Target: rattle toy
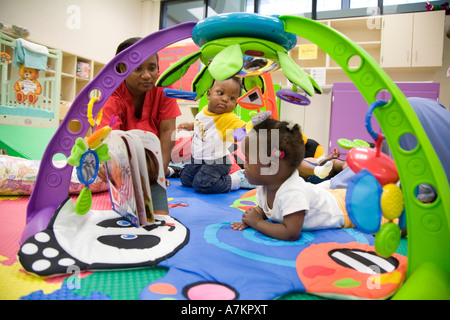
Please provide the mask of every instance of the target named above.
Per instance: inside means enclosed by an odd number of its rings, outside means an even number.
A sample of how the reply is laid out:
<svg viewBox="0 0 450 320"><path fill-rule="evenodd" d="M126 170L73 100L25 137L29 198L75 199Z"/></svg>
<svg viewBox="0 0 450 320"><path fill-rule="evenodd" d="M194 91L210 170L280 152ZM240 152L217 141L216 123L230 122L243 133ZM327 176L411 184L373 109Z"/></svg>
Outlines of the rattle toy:
<svg viewBox="0 0 450 320"><path fill-rule="evenodd" d="M103 142L112 130L111 127L118 117L113 117L110 126L106 126L101 129L96 131L88 138L77 138L71 151L71 155L67 158L67 162L76 168L77 176L80 182L85 185L85 186L80 193L75 205L75 212L80 215L87 213L90 209L92 204L92 194L89 185L93 183L98 175L99 167L100 162L110 160L111 158L108 152L108 148L107 144ZM102 114L100 110L97 121L94 121L92 115L92 109L95 102L99 100L99 98L93 97L88 104L87 115L88 120L93 130L101 120Z"/></svg>
<svg viewBox="0 0 450 320"><path fill-rule="evenodd" d="M365 126L368 132L375 141L375 149L364 147L354 147L349 152L346 160L350 168L356 173L366 167L375 177L382 186L388 183L394 183L398 181L399 177L395 163L392 158L381 152L381 145L385 135L375 133L372 128L370 120L374 109L381 106L385 105L386 101L377 101L372 103L366 113L365 120Z"/></svg>

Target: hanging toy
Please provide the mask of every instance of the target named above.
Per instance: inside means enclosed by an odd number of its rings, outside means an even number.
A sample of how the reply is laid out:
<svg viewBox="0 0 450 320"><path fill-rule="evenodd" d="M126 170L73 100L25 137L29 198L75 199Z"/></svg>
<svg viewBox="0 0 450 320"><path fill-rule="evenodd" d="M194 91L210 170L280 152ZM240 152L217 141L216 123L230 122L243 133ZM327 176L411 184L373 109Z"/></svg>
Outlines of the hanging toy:
<svg viewBox="0 0 450 320"><path fill-rule="evenodd" d="M247 135L253 128L255 126L261 123L267 119L271 117L272 113L271 111L265 111L255 114L257 115L252 116L251 121L249 121L245 127L235 129L232 136L234 137L236 141L240 141L244 139Z"/></svg>
<svg viewBox="0 0 450 320"><path fill-rule="evenodd" d="M394 160L387 155L381 152L381 147L384 137L382 134L378 134L374 132L371 126L371 117L374 109L381 106L385 105L386 101L375 101L369 108L366 114L365 121L365 125L368 132L375 141L375 149L364 147L354 147L349 152L346 159L349 167L356 173L365 168L372 174L373 174L380 184L384 185L388 183L393 183L397 182L399 178L397 169Z"/></svg>
<svg viewBox="0 0 450 320"><path fill-rule="evenodd" d="M260 109L264 107L264 100L262 91L260 87L256 86L243 95L237 99L237 103L242 107L251 110L256 110L259 112Z"/></svg>
<svg viewBox="0 0 450 320"><path fill-rule="evenodd" d="M165 96L169 98L173 98L185 100L195 101L197 98L197 93L189 91L173 89L171 88L164 88L163 91Z"/></svg>
<svg viewBox="0 0 450 320"><path fill-rule="evenodd" d="M351 220L357 228L366 233L376 234L375 239L375 250L381 257L389 257L394 253L398 246L401 236L401 230L406 226L403 194L400 188L395 184L399 178L394 160L385 154L381 152L381 146L384 136L373 131L370 122L373 111L376 107L385 105L386 101L377 101L368 108L365 121L366 129L375 141L375 149L360 146L351 148L347 156L347 164L356 174L349 182L346 195L346 209ZM381 226L382 216L389 221ZM399 217L399 224L392 222Z"/></svg>
<svg viewBox="0 0 450 320"><path fill-rule="evenodd" d="M75 205L75 212L80 215L83 215L90 210L92 203L92 194L89 185L93 183L98 175L99 167L100 162L110 160L111 158L108 152L108 148L107 144L103 142L112 130L111 127L118 118L114 116L111 120L110 126L106 126L99 130L95 131L94 130L98 123L100 123L102 115L102 111L100 110L97 121L94 121L92 115L92 110L94 102L100 99L93 96L88 105L87 117L94 133L89 137L84 139L80 137L76 139L75 143L67 160L68 163L76 168L77 176L80 182L85 185L80 194Z"/></svg>
<svg viewBox="0 0 450 320"><path fill-rule="evenodd" d="M304 95L298 93L298 86L295 84L293 84L293 89L292 91L286 90L279 90L276 92L276 96L282 100L283 100L289 103L305 106L309 105L311 102L309 98L308 98L306 94Z"/></svg>
<svg viewBox="0 0 450 320"><path fill-rule="evenodd" d="M351 149L355 147L361 146L362 147L370 147L370 144L367 142L363 140L359 139L355 139L352 141L348 139L342 138L340 139L338 139L337 143L341 148L346 149Z"/></svg>

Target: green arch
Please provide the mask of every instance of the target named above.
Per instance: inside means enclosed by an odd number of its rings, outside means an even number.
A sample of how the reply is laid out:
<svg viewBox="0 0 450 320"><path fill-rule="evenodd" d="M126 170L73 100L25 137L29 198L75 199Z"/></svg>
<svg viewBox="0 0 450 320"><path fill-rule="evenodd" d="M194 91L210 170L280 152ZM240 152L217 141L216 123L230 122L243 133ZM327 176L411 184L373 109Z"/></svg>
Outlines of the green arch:
<svg viewBox="0 0 450 320"><path fill-rule="evenodd" d="M449 299L450 267L450 188L443 168L420 122L405 96L378 64L365 50L344 35L318 22L301 17L289 16L279 16L285 25L285 31L296 34L313 42L326 52L343 69L359 90L368 104L374 102L378 93L382 90L388 90L392 96L390 102L384 106L376 109L374 113L386 138L392 151L399 173L405 200L408 230L408 260L407 281L394 298L438 298ZM415 198L415 188L422 183L431 184L437 191L439 197L431 204L422 204ZM399 138L407 132L415 135L417 139L417 146L413 150L405 151L399 145ZM358 56L361 62L358 68L349 68L349 61L354 56Z"/></svg>

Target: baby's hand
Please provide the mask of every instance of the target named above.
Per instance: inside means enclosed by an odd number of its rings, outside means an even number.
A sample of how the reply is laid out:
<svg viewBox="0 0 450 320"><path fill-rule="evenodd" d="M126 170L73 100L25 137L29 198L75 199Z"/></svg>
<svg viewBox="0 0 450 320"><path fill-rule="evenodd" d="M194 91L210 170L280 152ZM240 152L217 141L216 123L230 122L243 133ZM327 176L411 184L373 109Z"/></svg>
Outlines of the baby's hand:
<svg viewBox="0 0 450 320"><path fill-rule="evenodd" d="M179 130L183 130L192 131L194 128L194 124L192 121L191 123L187 122L182 122L184 123L179 124L177 128Z"/></svg>
<svg viewBox="0 0 450 320"><path fill-rule="evenodd" d="M248 226L245 222L240 221L242 222L235 222L231 223L231 228L238 231L241 231L249 227Z"/></svg>
<svg viewBox="0 0 450 320"><path fill-rule="evenodd" d="M340 157L340 153L339 149L335 148L334 149L332 153L332 158L336 159Z"/></svg>
<svg viewBox="0 0 450 320"><path fill-rule="evenodd" d="M250 208L244 213L242 218L243 222L247 224L249 226L255 228L255 227L259 221L264 220L262 215L263 213L262 209L258 207L253 207L251 208Z"/></svg>
<svg viewBox="0 0 450 320"><path fill-rule="evenodd" d="M241 222L235 222L231 223L231 225L232 229L236 230L241 231L249 227L254 227L257 223L260 220L264 220L263 216L264 214L263 210L259 207L251 207L243 214Z"/></svg>

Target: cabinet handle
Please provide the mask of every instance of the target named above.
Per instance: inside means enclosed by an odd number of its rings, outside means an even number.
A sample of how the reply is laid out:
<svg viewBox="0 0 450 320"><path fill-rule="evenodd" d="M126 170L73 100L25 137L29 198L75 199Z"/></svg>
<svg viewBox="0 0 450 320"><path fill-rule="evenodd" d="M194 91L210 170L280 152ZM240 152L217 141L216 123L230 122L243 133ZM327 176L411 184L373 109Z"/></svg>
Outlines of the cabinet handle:
<svg viewBox="0 0 450 320"><path fill-rule="evenodd" d="M410 50L407 50L407 60L406 58L408 65L410 62L410 56L411 58Z"/></svg>

